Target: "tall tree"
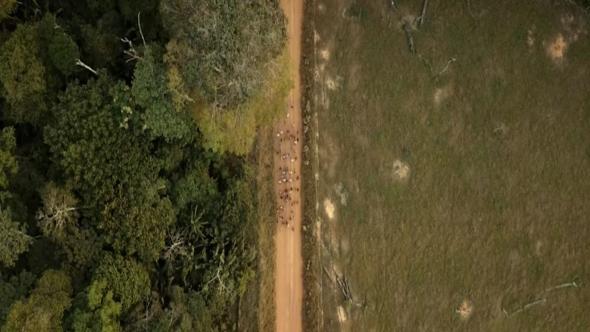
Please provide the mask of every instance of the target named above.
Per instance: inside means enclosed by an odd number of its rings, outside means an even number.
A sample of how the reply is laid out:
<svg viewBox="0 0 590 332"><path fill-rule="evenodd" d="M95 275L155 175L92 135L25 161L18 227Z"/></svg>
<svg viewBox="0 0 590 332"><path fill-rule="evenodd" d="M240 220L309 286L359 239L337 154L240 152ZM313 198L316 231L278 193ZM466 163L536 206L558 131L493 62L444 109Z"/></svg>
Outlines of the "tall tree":
<svg viewBox="0 0 590 332"><path fill-rule="evenodd" d="M84 293L83 303L80 308L74 308L72 315L68 320L71 330L75 332L116 332L121 331L120 318L122 311L122 304L114 300L112 290L108 290L107 281L101 280L92 283Z"/></svg>
<svg viewBox="0 0 590 332"><path fill-rule="evenodd" d="M156 260L163 246L166 230L174 221L174 213L169 200L164 195L166 191L166 184L159 179L160 162L150 154L152 143L142 128L128 87L122 83L116 83L106 78L102 77L85 85L70 85L55 110L56 123L46 128L45 139L54 155L55 160L62 168L73 188L82 194L84 207L94 208L95 213L93 217L99 229L105 232L105 237L119 252L138 253L144 260Z"/></svg>
<svg viewBox="0 0 590 332"><path fill-rule="evenodd" d="M38 281L36 288L32 291L30 296L25 300L21 300L12 305L5 324L2 328L2 332L50 332L62 330L62 318L65 311L70 307L72 290L70 278L67 274L61 271L51 270L47 270Z"/></svg>
<svg viewBox="0 0 590 332"><path fill-rule="evenodd" d="M156 136L161 136L168 140L181 140L189 138L196 130L190 117L187 112L181 112L174 109L171 97L166 80L166 71L162 59L161 52L154 51L154 47L148 45L145 49L144 55L138 61L135 68L132 88L131 90L136 102L145 110L142 116L145 126Z"/></svg>
<svg viewBox="0 0 590 332"><path fill-rule="evenodd" d="M186 292L180 287L172 286L170 294L170 306L165 311L161 317L158 317L150 324L149 329L156 332L179 331L184 332L201 332L218 331L215 327L214 322L209 309L203 298L197 293L192 291Z"/></svg>
<svg viewBox="0 0 590 332"><path fill-rule="evenodd" d="M17 222L13 221L11 212L5 208L0 208L0 262L7 266L13 266L20 255L28 249L33 239L28 235L26 233L23 225Z"/></svg>
<svg viewBox="0 0 590 332"><path fill-rule="evenodd" d="M14 134L14 128L10 127L4 127L0 133L0 190L5 190L8 188L10 176L11 177L17 173L18 167L17 161L14 155L16 146L16 142Z"/></svg>
<svg viewBox="0 0 590 332"><path fill-rule="evenodd" d="M3 325L10 309L10 306L15 302L25 297L33 286L36 280L35 276L31 273L27 271L23 271L18 274L11 276L7 274L0 275L0 326Z"/></svg>
<svg viewBox="0 0 590 332"><path fill-rule="evenodd" d="M44 96L47 89L45 74L45 67L40 58L40 49L37 26L32 24L20 24L0 49L0 80L3 86L6 99L9 105L6 115L10 120L17 122L26 122L37 123L47 108Z"/></svg>
<svg viewBox="0 0 590 332"><path fill-rule="evenodd" d="M78 268L87 267L96 259L101 247L101 243L100 239L93 229L86 227L84 228L79 225L80 208L77 197L70 190L62 186L59 186L50 181L45 186L41 192L42 206L37 213L37 219L38 225L44 235L56 244L60 246L67 262Z"/></svg>
<svg viewBox="0 0 590 332"><path fill-rule="evenodd" d="M0 133L0 262L9 267L13 265L21 254L27 250L32 242L32 238L26 234L24 225L14 220L12 211L9 206L12 196L7 190L9 186L11 177L15 175L18 168L18 164L15 155L16 142L14 134L14 129L11 127L4 127Z"/></svg>
<svg viewBox="0 0 590 332"><path fill-rule="evenodd" d="M122 191L118 191L111 201L104 206L101 212L101 223L99 227L105 234L107 239L119 253L136 254L143 260L147 262L152 262L158 259L161 251L165 245L165 239L169 226L174 223L175 217L172 205L168 198L160 198L157 192L158 188L153 185L147 184L141 188L145 191L136 198L131 197Z"/></svg>
<svg viewBox="0 0 590 332"><path fill-rule="evenodd" d="M148 297L150 293L150 280L148 272L140 263L133 259L115 255L106 254L101 261L93 276L93 281L90 288L97 287L101 288L100 284L91 286L96 283L106 283L106 291L112 291L113 299L122 304L122 310L126 311Z"/></svg>
<svg viewBox="0 0 590 332"><path fill-rule="evenodd" d="M221 153L226 152L244 155L249 152L253 144L257 127L264 123L264 119L273 118L281 108L289 86L286 57L282 56L285 42L284 17L277 0L256 0L250 1L228 0L206 0L197 2L189 0L161 0L160 5L164 25L171 38L167 44L164 59L167 69L168 86L175 108L190 111L203 135L205 146Z"/></svg>
<svg viewBox="0 0 590 332"><path fill-rule="evenodd" d="M61 74L68 76L72 74L76 71L76 60L80 58L79 48L70 36L62 30L58 28L53 34L49 42L48 47L49 56L52 63Z"/></svg>
<svg viewBox="0 0 590 332"><path fill-rule="evenodd" d="M83 85L70 84L53 111L56 121L45 129L44 139L49 146L57 165L61 166L65 174L71 181L73 189L79 191L86 202L101 203L111 198L119 187L129 190L140 191L142 183L154 183L157 177L158 165L150 153L151 144L134 118L134 108L128 88L125 84L112 81L103 74L96 80L92 80Z"/></svg>
<svg viewBox="0 0 590 332"><path fill-rule="evenodd" d="M251 1L229 0L208 0L204 1L178 0L161 0L160 7L164 26L169 32L172 38L167 47L166 62L172 75L180 74L183 84L178 85L183 89L175 92L181 95L191 95L193 90L197 89L209 103L222 108L236 106L258 92L264 80L264 64L278 56L284 44L284 18L277 1L257 0Z"/></svg>

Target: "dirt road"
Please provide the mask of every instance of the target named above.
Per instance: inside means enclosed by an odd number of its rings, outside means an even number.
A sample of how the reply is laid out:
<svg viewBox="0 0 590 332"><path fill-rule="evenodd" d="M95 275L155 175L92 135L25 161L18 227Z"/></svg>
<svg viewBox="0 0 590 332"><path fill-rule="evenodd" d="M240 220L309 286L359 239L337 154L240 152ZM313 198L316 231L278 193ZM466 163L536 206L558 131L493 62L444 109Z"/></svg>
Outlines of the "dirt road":
<svg viewBox="0 0 590 332"><path fill-rule="evenodd" d="M275 188L277 203L277 229L275 237L276 251L275 281L276 307L276 332L297 332L302 331L302 297L303 291L302 268L301 239L301 181L300 177L301 171L302 141L300 141L302 134L300 91L300 64L303 0L280 0L281 6L288 20L288 44L293 85L285 105L285 112L275 128L274 141Z"/></svg>

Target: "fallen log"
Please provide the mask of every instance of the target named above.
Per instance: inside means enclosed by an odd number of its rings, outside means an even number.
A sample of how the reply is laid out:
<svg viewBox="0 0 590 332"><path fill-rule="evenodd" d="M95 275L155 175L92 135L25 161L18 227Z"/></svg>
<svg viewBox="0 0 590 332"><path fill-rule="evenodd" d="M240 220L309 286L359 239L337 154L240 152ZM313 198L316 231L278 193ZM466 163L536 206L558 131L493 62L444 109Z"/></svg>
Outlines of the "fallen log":
<svg viewBox="0 0 590 332"><path fill-rule="evenodd" d="M412 28L411 27L409 22L407 22L403 24L403 29L405 33L409 49L412 54L416 54L416 50L413 37L411 31Z"/></svg>
<svg viewBox="0 0 590 332"><path fill-rule="evenodd" d="M423 3L422 11L420 16L418 19L418 27L420 27L423 25L425 18L427 10L428 4L428 0L424 0Z"/></svg>

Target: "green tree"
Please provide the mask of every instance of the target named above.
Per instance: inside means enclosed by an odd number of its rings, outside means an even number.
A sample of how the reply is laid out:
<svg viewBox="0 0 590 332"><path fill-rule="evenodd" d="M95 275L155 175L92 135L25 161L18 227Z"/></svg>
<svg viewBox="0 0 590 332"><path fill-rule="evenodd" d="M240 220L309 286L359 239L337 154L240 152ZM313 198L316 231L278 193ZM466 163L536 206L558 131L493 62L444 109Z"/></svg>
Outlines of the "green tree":
<svg viewBox="0 0 590 332"><path fill-rule="evenodd" d="M122 54L123 50L123 46L120 40L121 36L125 36L125 29L122 23L122 16L116 11L112 10L106 12L95 22L83 24L80 26L82 42L81 43L81 54L83 55L85 62L94 68L110 68L117 69L116 65L124 60Z"/></svg>
<svg viewBox="0 0 590 332"><path fill-rule="evenodd" d="M165 244L165 237L169 226L173 224L175 220L174 210L169 198L159 198L157 187L147 184L143 187L145 191L138 199L132 199L123 192L119 192L113 199L104 206L101 212L101 222L100 227L106 234L107 239L118 252L125 252L129 254L137 254L143 261L150 262L157 260Z"/></svg>
<svg viewBox="0 0 590 332"><path fill-rule="evenodd" d="M78 220L80 213L80 209L78 205L78 199L66 188L49 181L41 191L42 207L37 213L37 219L39 227L45 236L60 246L63 251L67 262L77 267L84 267L90 265L96 257L101 247L101 242L93 229L89 228L80 228L78 224Z"/></svg>
<svg viewBox="0 0 590 332"><path fill-rule="evenodd" d="M77 45L68 34L61 30L54 33L48 46L49 55L52 63L63 75L68 76L72 74L76 71L76 61L80 56L79 49Z"/></svg>
<svg viewBox="0 0 590 332"><path fill-rule="evenodd" d="M154 320L149 328L150 331L159 332L177 331L182 332L205 332L218 331L215 325L209 309L204 299L194 291L185 292L181 287L173 286L170 292L170 304L161 317Z"/></svg>
<svg viewBox="0 0 590 332"><path fill-rule="evenodd" d="M77 332L116 332L121 331L120 318L122 311L122 305L113 299L113 292L109 290L106 282L101 280L92 283L84 294L85 295L83 309L77 308L74 311L70 320L71 330Z"/></svg>
<svg viewBox="0 0 590 332"><path fill-rule="evenodd" d="M163 255L165 271L169 279L187 285L198 285L199 293L207 302L211 317L218 322L225 321L226 309L245 291L247 283L255 276L251 266L256 255L250 244L254 241L252 233L255 207L254 207L252 187L247 180L238 180L238 178L250 176L247 170L231 167L219 160L206 167L197 164L194 169L190 169L174 186L179 188L181 200L187 207L180 212L177 223L172 231ZM207 175L203 173L208 167L217 175L218 185L196 180Z"/></svg>
<svg viewBox="0 0 590 332"><path fill-rule="evenodd" d="M179 212L191 207L192 206L197 206L201 209L206 208L217 197L218 193L217 182L209 175L209 168L212 166L208 159L195 158L192 160L187 160L185 170L174 183L172 187L172 196L174 200L174 205Z"/></svg>
<svg viewBox="0 0 590 332"><path fill-rule="evenodd" d="M154 183L157 179L158 163L150 154L151 144L139 126L135 123L134 108L128 88L122 83L116 83L102 74L98 80L92 80L84 85L70 84L53 111L56 119L55 123L45 128L44 139L49 146L56 164L60 166L72 184L72 189L81 193L84 201L88 203L100 204L111 199L119 188L140 192L144 183Z"/></svg>
<svg viewBox="0 0 590 332"><path fill-rule="evenodd" d="M143 120L146 127L156 136L161 136L168 140L178 139L180 140L188 138L196 129L191 126L192 121L186 112L181 112L174 109L168 88L166 78L166 71L160 55L156 52L152 51L152 47L147 47L144 55L138 62L135 67L133 83L131 90L137 104L144 108Z"/></svg>
<svg viewBox="0 0 590 332"><path fill-rule="evenodd" d="M209 103L222 108L237 106L259 91L264 80L264 66L272 59L278 56L284 44L285 37L284 18L277 1L257 0L250 1L230 0L207 0L203 1L181 0L163 0L159 5L165 27L172 37L167 46L166 62L172 73L180 74L183 83L178 85L184 90L177 92L182 95L190 95L196 88Z"/></svg>
<svg viewBox="0 0 590 332"><path fill-rule="evenodd" d="M16 146L16 141L14 135L14 128L10 127L4 127L0 133L0 190L5 190L8 188L10 176L11 177L17 173L18 167L17 161L14 155Z"/></svg>
<svg viewBox="0 0 590 332"><path fill-rule="evenodd" d="M122 305L113 299L113 292L107 289L107 283L98 281L100 282L91 283L88 294L88 305L90 309L95 311L98 316L101 327L101 331L106 332L113 332L121 330L119 323L119 317L122 311Z"/></svg>
<svg viewBox="0 0 590 332"><path fill-rule="evenodd" d="M6 116L16 122L26 122L37 123L47 107L44 98L47 88L45 77L45 67L40 58L39 42L37 26L29 24L20 24L0 49L0 80L4 89L4 93L9 105Z"/></svg>
<svg viewBox="0 0 590 332"><path fill-rule="evenodd" d="M104 241L100 237L93 228L82 228L75 226L68 226L61 237L52 239L56 244L60 245L65 257L64 263L67 262L78 268L89 268L93 266L100 253Z"/></svg>
<svg viewBox="0 0 590 332"><path fill-rule="evenodd" d="M40 21L36 25L39 37L40 53L41 58L46 68L46 78L48 85L48 90L53 93L61 86L61 76L69 76L77 70L76 61L80 56L79 48L72 38L62 26L62 21L59 21L52 13L46 13Z"/></svg>
<svg viewBox="0 0 590 332"><path fill-rule="evenodd" d="M0 320L1 331L58 331L62 329L76 331L226 331L233 316L228 312L253 276L253 187L244 164L259 125L271 122L282 107L289 85L284 46L284 19L276 0L73 0L25 1L4 20L0 35L0 106L4 125L14 123L17 130L6 128L0 132ZM0 0L0 18L16 6L14 0ZM91 73L74 64L77 57L99 72ZM25 225L33 227L34 241L25 232ZM42 275L35 289L32 275ZM25 265L31 273L17 274ZM48 270L60 265L63 272Z"/></svg>
<svg viewBox="0 0 590 332"><path fill-rule="evenodd" d="M288 78L288 58L284 51L285 21L277 1L266 1L208 0L197 2L186 0L162 0L160 6L164 27L169 31L171 38L167 44L164 59L167 69L168 88L172 97L173 105L178 109L189 109L203 135L205 147L221 153L228 152L243 155L249 153L253 144L257 128L272 121L282 108L290 86Z"/></svg>
<svg viewBox="0 0 590 332"><path fill-rule="evenodd" d="M27 250L32 242L32 238L26 234L23 225L13 221L11 211L5 208L0 208L0 262L9 267L14 265L19 255Z"/></svg>
<svg viewBox="0 0 590 332"><path fill-rule="evenodd" d="M25 297L34 285L36 277L28 271L23 271L18 274L7 277L0 274L0 327L4 324L6 316L7 316L11 305L18 300Z"/></svg>
<svg viewBox="0 0 590 332"><path fill-rule="evenodd" d="M248 182L243 180L232 179L222 198L218 201L216 222L212 222L208 229L203 232L203 238L199 242L208 242L207 247L198 247L195 256L200 258L203 269L202 274L205 282L202 286L202 293L208 300L217 301L222 306L232 303L244 292L244 285L252 275L250 270L256 254L249 244L253 242L252 224L254 209L252 195L252 189ZM221 313L213 311L217 314Z"/></svg>
<svg viewBox="0 0 590 332"><path fill-rule="evenodd" d="M241 104L229 109L220 109L213 106L207 106L196 104L191 111L205 139L204 146L218 152L228 152L244 156L250 152L255 139L257 130L260 126L269 125L274 121L284 108L291 83L289 79L288 55L284 54L272 61L265 68L266 81L262 83L262 87L257 93Z"/></svg>
<svg viewBox="0 0 590 332"><path fill-rule="evenodd" d="M62 318L65 311L70 307L72 290L70 277L62 271L51 270L47 270L39 280L36 287L27 299L18 301L12 305L5 324L2 328L2 332L25 332L29 331L33 332L44 331L50 332L62 330Z"/></svg>
<svg viewBox="0 0 590 332"><path fill-rule="evenodd" d="M55 111L57 122L45 129L45 138L56 161L62 168L73 188L82 194L83 206L96 209L94 217L107 242L111 243L118 252L137 253L145 260L156 260L163 245L167 227L174 222L174 213L170 201L161 195L165 192L166 186L159 178L160 162L150 154L152 143L142 128L128 87L122 83L115 83L105 77L81 86L71 85L61 99Z"/></svg>
<svg viewBox="0 0 590 332"><path fill-rule="evenodd" d="M101 288L101 284L93 285L95 283L104 283L106 286L106 291L112 291L113 299L122 304L122 310L126 311L148 297L150 293L150 280L148 272L140 263L133 259L115 255L115 256L107 254L102 259L93 276L93 281L91 285L91 290L95 287ZM89 306L97 302L93 300L89 302Z"/></svg>

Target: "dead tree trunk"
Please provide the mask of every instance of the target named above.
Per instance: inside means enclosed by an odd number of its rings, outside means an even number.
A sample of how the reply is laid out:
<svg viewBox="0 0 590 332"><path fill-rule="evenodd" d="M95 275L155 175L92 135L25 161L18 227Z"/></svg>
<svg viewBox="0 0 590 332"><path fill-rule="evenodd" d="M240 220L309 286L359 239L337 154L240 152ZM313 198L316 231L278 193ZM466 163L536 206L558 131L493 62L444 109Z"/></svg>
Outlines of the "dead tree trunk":
<svg viewBox="0 0 590 332"><path fill-rule="evenodd" d="M415 54L416 52L415 46L413 38L411 31L411 26L409 22L405 22L407 23L404 23L403 28L404 31L406 36L409 49L412 54Z"/></svg>
<svg viewBox="0 0 590 332"><path fill-rule="evenodd" d="M424 0L423 3L422 11L420 16L418 19L418 27L420 27L423 25L427 10L428 4L428 0Z"/></svg>
<svg viewBox="0 0 590 332"><path fill-rule="evenodd" d="M95 75L98 75L98 72L89 66L87 65L79 59L76 60L76 65L77 65L86 69L91 72Z"/></svg>

